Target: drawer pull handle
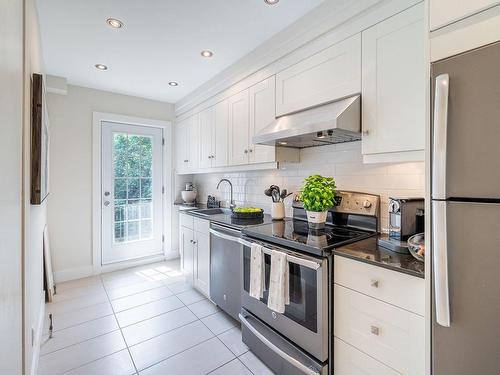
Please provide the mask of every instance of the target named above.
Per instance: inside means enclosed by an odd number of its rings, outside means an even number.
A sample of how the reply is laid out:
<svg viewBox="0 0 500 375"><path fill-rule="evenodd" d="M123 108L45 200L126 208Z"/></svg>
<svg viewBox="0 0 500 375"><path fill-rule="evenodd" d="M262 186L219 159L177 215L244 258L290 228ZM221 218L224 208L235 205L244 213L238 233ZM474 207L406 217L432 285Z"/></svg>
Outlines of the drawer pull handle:
<svg viewBox="0 0 500 375"><path fill-rule="evenodd" d="M371 326L371 333L377 336L379 336L380 331L379 327L373 326Z"/></svg>
<svg viewBox="0 0 500 375"><path fill-rule="evenodd" d="M371 280L371 286L375 288L378 288L379 286L379 281L377 280Z"/></svg>

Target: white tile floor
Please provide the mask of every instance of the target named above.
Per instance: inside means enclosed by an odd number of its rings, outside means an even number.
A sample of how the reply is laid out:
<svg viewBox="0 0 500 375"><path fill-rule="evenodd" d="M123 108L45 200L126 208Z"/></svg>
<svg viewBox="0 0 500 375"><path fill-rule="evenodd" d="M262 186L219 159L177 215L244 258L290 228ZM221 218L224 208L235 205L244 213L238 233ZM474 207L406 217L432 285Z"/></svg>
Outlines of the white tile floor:
<svg viewBox="0 0 500 375"><path fill-rule="evenodd" d="M39 375L77 374L82 375L180 374L247 375L264 375L272 373L260 360L251 353L241 339L239 324L220 310L211 302L185 282L179 270L179 261L169 261L58 284L54 302L46 305L47 316L40 354ZM48 339L48 313L53 313L54 329L53 339Z"/></svg>

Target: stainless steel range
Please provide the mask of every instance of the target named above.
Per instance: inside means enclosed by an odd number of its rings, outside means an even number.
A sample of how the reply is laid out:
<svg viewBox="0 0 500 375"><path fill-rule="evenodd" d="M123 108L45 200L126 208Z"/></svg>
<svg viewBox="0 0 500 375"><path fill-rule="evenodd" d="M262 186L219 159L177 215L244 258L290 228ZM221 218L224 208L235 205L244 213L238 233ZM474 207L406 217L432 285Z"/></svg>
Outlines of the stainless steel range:
<svg viewBox="0 0 500 375"><path fill-rule="evenodd" d="M326 228L319 230L309 229L306 214L300 202L294 202L294 218L245 229L241 241L243 245L243 276L242 311L239 317L242 323L243 341L261 360L277 374L328 374L331 368L333 324L332 315L332 249L376 235L377 231L380 200L378 195L350 192L338 192L336 198L336 206L329 211ZM271 265L271 254L272 249L286 253L289 267L289 285L290 303L286 305L284 314L277 313L268 308L267 304ZM263 297L259 299L249 296L251 244L256 242L264 247L265 285Z"/></svg>

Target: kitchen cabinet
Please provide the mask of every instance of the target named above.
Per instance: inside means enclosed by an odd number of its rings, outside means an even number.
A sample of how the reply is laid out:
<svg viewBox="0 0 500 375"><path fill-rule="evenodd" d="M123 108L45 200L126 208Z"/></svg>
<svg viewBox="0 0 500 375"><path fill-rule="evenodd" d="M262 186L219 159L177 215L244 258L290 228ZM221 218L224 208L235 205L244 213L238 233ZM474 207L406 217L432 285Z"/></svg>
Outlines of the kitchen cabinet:
<svg viewBox="0 0 500 375"><path fill-rule="evenodd" d="M175 147L176 162L175 163L177 172L184 173L196 170L199 164L200 131L199 122L199 115L194 115L176 124L175 131L175 138L176 142Z"/></svg>
<svg viewBox="0 0 500 375"><path fill-rule="evenodd" d="M181 214L180 227L180 233L179 237L180 241L181 270L187 281L209 298L210 268L210 252L209 221L204 219L194 218L186 214Z"/></svg>
<svg viewBox="0 0 500 375"><path fill-rule="evenodd" d="M334 255L334 333L335 339L333 356L341 361L335 367L340 374L348 374L363 370L370 374L392 374L387 368L395 369L397 374L412 375L420 375L424 373L425 359L425 280L423 279Z"/></svg>
<svg viewBox="0 0 500 375"><path fill-rule="evenodd" d="M356 34L280 72L276 76L276 116L280 116L322 104L351 95L359 93L361 89L361 39L360 34Z"/></svg>
<svg viewBox="0 0 500 375"><path fill-rule="evenodd" d="M228 113L229 135L228 153L229 157L229 165L235 165L248 164L249 127L249 90L247 89L233 96L228 99Z"/></svg>
<svg viewBox="0 0 500 375"><path fill-rule="evenodd" d="M193 229L181 226L180 229L180 248L181 264L181 268L182 272L185 277L187 282L193 284L194 270L194 252L193 241L194 235Z"/></svg>
<svg viewBox="0 0 500 375"><path fill-rule="evenodd" d="M228 101L223 101L215 105L206 109L199 114L200 140L199 169L205 169L217 167L223 167L227 165L227 161L228 155L227 151L228 141Z"/></svg>
<svg viewBox="0 0 500 375"><path fill-rule="evenodd" d="M424 5L421 3L381 22L362 32L362 151L365 162L389 161L393 162L423 160L425 144L425 107L426 73L424 38Z"/></svg>
<svg viewBox="0 0 500 375"><path fill-rule="evenodd" d="M430 14L430 27L432 31L480 12L496 5L500 5L500 1L496 0L462 0L458 1L454 0L429 0Z"/></svg>
<svg viewBox="0 0 500 375"><path fill-rule="evenodd" d="M276 159L276 150L274 146L258 145L252 143L252 137L275 120L275 76L272 76L249 88L249 132L248 161L250 164L255 163L274 162Z"/></svg>

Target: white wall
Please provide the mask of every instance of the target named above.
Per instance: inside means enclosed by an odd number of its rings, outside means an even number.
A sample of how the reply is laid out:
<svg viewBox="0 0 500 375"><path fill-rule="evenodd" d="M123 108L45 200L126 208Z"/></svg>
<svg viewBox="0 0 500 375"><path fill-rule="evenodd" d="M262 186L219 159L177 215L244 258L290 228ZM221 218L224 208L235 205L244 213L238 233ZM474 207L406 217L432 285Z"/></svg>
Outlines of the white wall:
<svg viewBox="0 0 500 375"><path fill-rule="evenodd" d="M92 129L92 115L94 111L161 120L169 120L173 118L173 105L167 103L69 85L67 95L48 94L48 103L51 129L50 176L50 196L48 210L48 216L54 273L57 281L87 276L92 273L91 191L92 187L91 153Z"/></svg>
<svg viewBox="0 0 500 375"><path fill-rule="evenodd" d="M220 190L215 189L220 178L229 178L233 184L234 196L237 205L250 205L260 207L270 213L271 199L263 194L264 189L274 184L286 189L290 192L298 192L303 182L304 178L312 174L318 174L335 177L337 189L365 192L379 194L382 200L381 215L381 228L386 228L388 224L388 209L387 205L389 196L393 197L424 196L424 187L425 173L424 162L395 164L362 164L361 141L342 144L303 149L300 153L300 163L295 164L291 163L283 166L284 169L265 171L249 171L226 173L205 174L195 175L194 180L199 192L199 201L205 202L208 194L217 196L225 200L229 200L229 186L225 184L221 185ZM291 207L292 197L288 197L286 204L288 216L292 214Z"/></svg>
<svg viewBox="0 0 500 375"><path fill-rule="evenodd" d="M0 184L0 341L0 373L18 375L22 370L22 234L21 230L22 214L22 130L23 108L23 4L19 1L2 1L0 15L0 33L1 37L0 50L0 135L1 142L0 153L0 170L2 174L2 184Z"/></svg>
<svg viewBox="0 0 500 375"><path fill-rule="evenodd" d="M26 373L34 373L32 367L37 367L38 350L40 337L42 329L45 297L43 286L43 231L47 221L47 199L39 206L31 206L30 201L30 159L31 137L31 78L33 73L44 73L42 58L38 18L35 0L25 0L25 64L24 131L24 208L24 244L25 248L24 261L24 315L25 323L24 332ZM32 346L32 329L35 335L35 340Z"/></svg>

